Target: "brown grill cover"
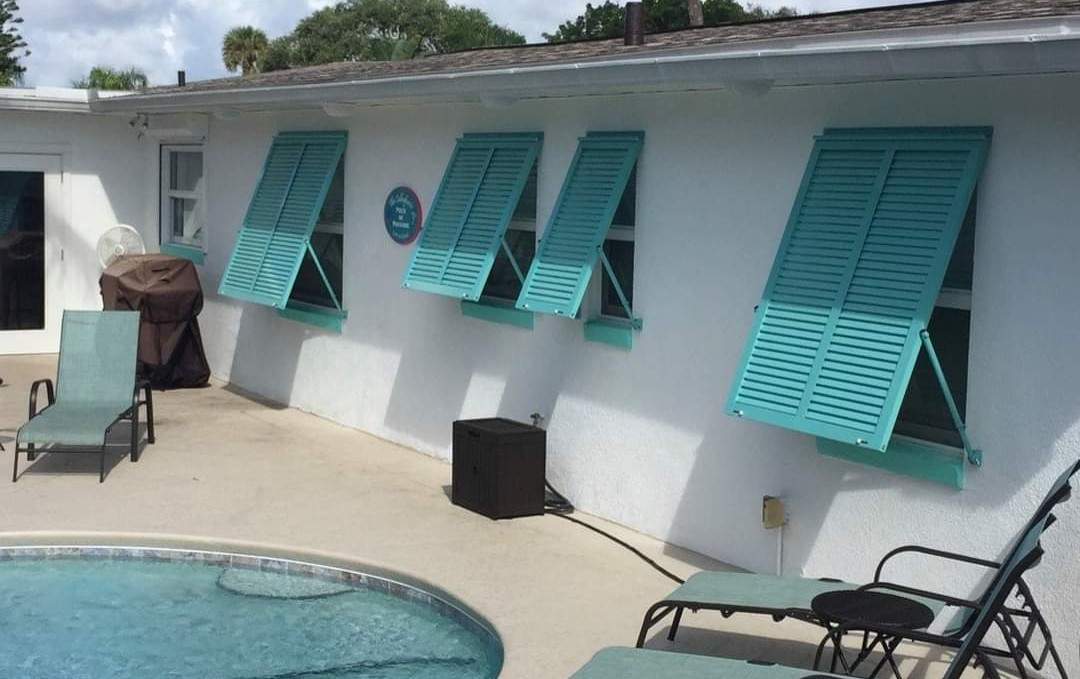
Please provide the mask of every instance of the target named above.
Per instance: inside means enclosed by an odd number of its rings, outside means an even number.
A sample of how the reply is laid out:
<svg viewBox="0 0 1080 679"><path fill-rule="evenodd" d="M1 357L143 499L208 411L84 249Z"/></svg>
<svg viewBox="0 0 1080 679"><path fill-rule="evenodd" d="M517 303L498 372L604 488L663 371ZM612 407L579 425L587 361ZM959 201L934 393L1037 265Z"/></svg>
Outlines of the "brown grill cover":
<svg viewBox="0 0 1080 679"><path fill-rule="evenodd" d="M208 382L210 370L202 344L197 318L203 306L203 296L196 268L193 263L185 259L156 254L123 257L108 267L99 280L105 310L136 310L141 312L140 337L138 356L138 373L140 378L149 379L154 389L204 387Z"/></svg>

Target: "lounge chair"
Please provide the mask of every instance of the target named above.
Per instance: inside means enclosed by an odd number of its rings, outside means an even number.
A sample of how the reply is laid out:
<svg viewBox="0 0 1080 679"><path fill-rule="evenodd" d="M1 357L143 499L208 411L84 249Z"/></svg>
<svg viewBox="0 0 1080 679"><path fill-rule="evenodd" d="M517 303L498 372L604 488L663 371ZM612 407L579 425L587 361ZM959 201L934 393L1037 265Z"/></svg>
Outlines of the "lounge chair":
<svg viewBox="0 0 1080 679"><path fill-rule="evenodd" d="M717 610L726 618L738 612L771 615L775 621L791 618L826 627L810 608L814 596L827 591L861 588L855 584L827 578L816 579L730 572L704 571L694 575L669 595L649 608L644 617L637 640L637 647L643 647L650 629L670 614L675 613L667 638L674 641L684 611ZM994 654L1013 658L1021 674L1025 673L1024 662L1039 671L1050 657L1063 674L1063 667L1047 626L1026 584L1019 579L1017 589L1022 602L1020 607L1010 609L1005 618L1007 649L984 649ZM925 604L937 615L946 606L959 607L960 613L950 626L946 636L955 640L962 638L972 623L970 601L884 581L885 567L898 555L911 553L992 569L1000 569L1000 562L918 546L904 546L887 553L878 564L873 582L860 587L883 590L913 598ZM1020 548L1020 539L1031 527L1044 519L1055 505L1068 497L1070 478L1080 470L1080 461L1073 464L1060 476L1014 542L1010 555ZM1030 644L1034 630L1041 631L1045 645L1040 654L1033 653Z"/></svg>
<svg viewBox="0 0 1080 679"><path fill-rule="evenodd" d="M136 360L139 336L139 313L123 311L65 311L62 325L59 364L55 389L51 379L36 380L30 389L29 421L17 431L12 482L18 481L18 455L25 451L28 461L34 460L38 452L70 452L95 453L100 456L99 482L104 482L106 446L110 430L120 421L131 420L130 459L136 463L139 458L139 407L146 406L148 443L155 441L151 388L148 382L136 382ZM42 384L46 387L48 406L37 410L37 398Z"/></svg>
<svg viewBox="0 0 1080 679"><path fill-rule="evenodd" d="M844 676L782 666L721 658L691 655L637 648L608 648L600 651L570 679L627 679L663 677L669 679L789 679ZM970 625L954 647L958 649L944 675L944 679L958 679L972 660L979 663L988 677L998 679L999 673L981 644L989 629L1010 613L1006 600L1022 579L1023 574L1038 563L1043 553L1039 541L1044 530L1055 518L1048 513L1027 529L1008 560L997 570L983 602L968 604L974 607ZM933 644L940 643L941 636L919 632L905 633L904 637ZM850 630L874 633L896 634L895 628L858 627Z"/></svg>

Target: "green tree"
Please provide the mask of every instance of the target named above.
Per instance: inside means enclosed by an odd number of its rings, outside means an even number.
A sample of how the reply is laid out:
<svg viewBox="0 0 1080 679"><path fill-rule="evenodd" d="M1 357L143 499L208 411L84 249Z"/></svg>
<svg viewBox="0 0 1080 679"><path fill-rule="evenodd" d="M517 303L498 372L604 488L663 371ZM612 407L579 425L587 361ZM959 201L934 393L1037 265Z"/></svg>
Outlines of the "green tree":
<svg viewBox="0 0 1080 679"><path fill-rule="evenodd" d="M246 76L260 71L262 63L269 45L268 38L263 31L252 26L237 26L227 32L223 39L222 50L222 56L225 67L230 73L240 69L242 74Z"/></svg>
<svg viewBox="0 0 1080 679"><path fill-rule="evenodd" d="M612 0L606 0L602 5L587 4L584 13L563 23L553 33L543 33L544 38L550 42L562 42L575 40L618 37L624 32L625 10L623 4ZM783 7L777 10L767 10L759 6L750 4L744 6L736 0L701 0L705 25L715 25L795 15L797 11L789 7ZM643 0L646 30L652 32L682 29L690 26L688 0Z"/></svg>
<svg viewBox="0 0 1080 679"><path fill-rule="evenodd" d="M118 69L108 66L94 66L86 77L71 82L73 87L84 89L113 90L122 90L129 91L145 89L149 84L148 78L144 71L136 67L132 67L125 69Z"/></svg>
<svg viewBox="0 0 1080 679"><path fill-rule="evenodd" d="M523 36L509 29L496 25L482 10L451 5L445 0L346 0L317 11L300 21L292 33L272 41L263 70L279 70L283 68L346 61L407 59L427 54L441 53L483 46L521 44L525 41Z"/></svg>
<svg viewBox="0 0 1080 679"><path fill-rule="evenodd" d="M600 38L609 38L621 35L624 29L625 13L623 5L610 0L606 0L602 5L595 6L590 3L586 5L584 13L563 23L552 33L544 33L543 37L550 42L563 42L577 40Z"/></svg>
<svg viewBox="0 0 1080 679"><path fill-rule="evenodd" d="M0 86L7 87L18 85L22 81L22 77L25 72L25 67L21 65L20 59L30 55L26 42L22 38L17 26L24 21L21 17L17 16L19 9L16 0L0 0Z"/></svg>
<svg viewBox="0 0 1080 679"><path fill-rule="evenodd" d="M263 72L279 71L288 69L295 65L292 62L295 49L291 35L286 35L270 40L262 61L261 68Z"/></svg>

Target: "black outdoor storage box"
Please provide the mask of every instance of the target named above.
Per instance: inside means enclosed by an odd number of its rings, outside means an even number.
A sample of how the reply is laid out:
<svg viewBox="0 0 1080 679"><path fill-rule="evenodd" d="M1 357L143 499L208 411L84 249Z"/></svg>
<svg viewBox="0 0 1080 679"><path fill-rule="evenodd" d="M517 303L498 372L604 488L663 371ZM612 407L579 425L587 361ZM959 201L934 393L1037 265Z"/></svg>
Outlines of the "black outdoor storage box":
<svg viewBox="0 0 1080 679"><path fill-rule="evenodd" d="M455 421L453 427L452 503L456 504L494 519L544 514L544 487L546 456L546 432L542 429L503 418Z"/></svg>

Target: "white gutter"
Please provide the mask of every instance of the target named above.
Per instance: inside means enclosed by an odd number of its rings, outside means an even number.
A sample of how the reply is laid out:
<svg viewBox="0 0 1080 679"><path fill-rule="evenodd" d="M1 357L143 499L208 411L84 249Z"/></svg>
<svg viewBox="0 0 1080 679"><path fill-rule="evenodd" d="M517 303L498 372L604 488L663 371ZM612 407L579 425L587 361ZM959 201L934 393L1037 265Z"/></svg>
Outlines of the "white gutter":
<svg viewBox="0 0 1080 679"><path fill-rule="evenodd" d="M1080 72L1080 15L964 24L935 28L900 29L778 39L659 51L641 56L619 56L580 61L451 72L441 72L352 81L137 95L104 100L90 97L92 111L113 112L217 111L222 109L315 107L342 102L473 100L507 97L571 96L596 93L725 86L759 82L782 85L881 80L918 79Z"/></svg>
<svg viewBox="0 0 1080 679"><path fill-rule="evenodd" d="M37 87L33 88L0 88L0 110L36 111L78 113L91 114L90 102L92 91L83 89L50 87ZM103 99L131 94L129 92L94 92L96 96Z"/></svg>

